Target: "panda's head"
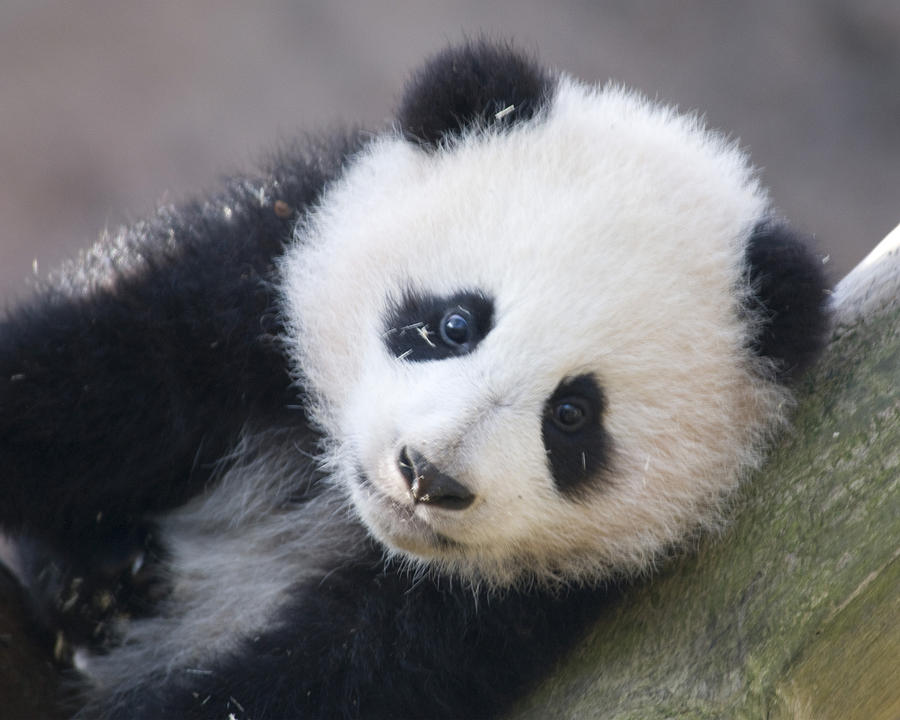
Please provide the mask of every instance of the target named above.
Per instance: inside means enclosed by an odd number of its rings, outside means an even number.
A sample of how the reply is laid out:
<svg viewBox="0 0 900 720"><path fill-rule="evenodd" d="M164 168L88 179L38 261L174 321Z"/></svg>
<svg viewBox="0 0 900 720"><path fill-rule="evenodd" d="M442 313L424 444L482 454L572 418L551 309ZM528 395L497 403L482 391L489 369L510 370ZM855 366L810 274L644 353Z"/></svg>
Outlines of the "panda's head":
<svg viewBox="0 0 900 720"><path fill-rule="evenodd" d="M282 268L290 346L315 419L327 437L326 463L369 531L390 550L432 568L498 586L524 581L588 581L645 568L662 549L716 518L721 502L747 468L757 464L767 432L781 420L788 396L783 383L809 363L825 336L824 283L818 261L786 228L770 221L770 206L743 154L696 121L616 87L593 88L564 75L550 75L502 46L471 44L439 55L414 78L401 105L398 127L368 144L300 226Z"/></svg>

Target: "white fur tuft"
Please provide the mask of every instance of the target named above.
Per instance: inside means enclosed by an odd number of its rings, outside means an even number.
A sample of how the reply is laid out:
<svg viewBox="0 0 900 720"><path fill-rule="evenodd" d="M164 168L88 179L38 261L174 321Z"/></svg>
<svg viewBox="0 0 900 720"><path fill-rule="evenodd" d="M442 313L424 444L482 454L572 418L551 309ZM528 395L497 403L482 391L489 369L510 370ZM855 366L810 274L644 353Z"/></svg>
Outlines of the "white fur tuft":
<svg viewBox="0 0 900 720"><path fill-rule="evenodd" d="M152 678L206 672L205 663L228 653L243 642L270 628L276 612L299 585L318 579L345 560L355 557L365 534L351 518L344 494L334 488L324 488L313 498L297 503L296 498L308 495L309 462L283 433L246 438L228 462L233 462L210 492L160 519L160 535L170 556L163 579L172 587L159 616L128 622L121 629L121 646L108 656L82 656L82 669L101 690L114 688L121 695Z"/></svg>

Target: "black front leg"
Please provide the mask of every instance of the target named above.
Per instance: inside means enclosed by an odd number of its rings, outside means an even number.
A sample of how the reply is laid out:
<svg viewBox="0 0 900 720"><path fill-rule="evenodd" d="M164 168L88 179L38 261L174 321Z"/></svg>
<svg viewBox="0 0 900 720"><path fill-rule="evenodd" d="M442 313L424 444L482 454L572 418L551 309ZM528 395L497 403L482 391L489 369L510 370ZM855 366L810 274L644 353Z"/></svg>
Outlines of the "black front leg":
<svg viewBox="0 0 900 720"><path fill-rule="evenodd" d="M618 590L569 589L558 593L475 592L445 578L435 582L384 569L374 551L370 562L334 570L323 580L298 589L268 632L246 640L233 656L171 673L166 682L150 683L117 702L129 718L179 717L200 720L230 716L260 720L280 718L495 718L542 677L584 631L589 619L617 597Z"/></svg>

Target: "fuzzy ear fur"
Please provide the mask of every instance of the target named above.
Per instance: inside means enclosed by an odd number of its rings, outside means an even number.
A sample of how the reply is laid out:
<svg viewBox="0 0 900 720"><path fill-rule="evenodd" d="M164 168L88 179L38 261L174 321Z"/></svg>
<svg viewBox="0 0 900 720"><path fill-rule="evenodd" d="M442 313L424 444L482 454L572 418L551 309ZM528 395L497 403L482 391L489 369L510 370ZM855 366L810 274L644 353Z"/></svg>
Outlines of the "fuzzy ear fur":
<svg viewBox="0 0 900 720"><path fill-rule="evenodd" d="M496 121L511 122L528 120L541 108L554 84L552 77L528 57L507 46L481 40L446 49L433 57L415 74L407 85L398 112L399 125L409 139L427 148L435 148L443 138L463 132L466 128ZM495 115L511 107L500 119Z"/></svg>
<svg viewBox="0 0 900 720"><path fill-rule="evenodd" d="M811 250L808 240L782 223L768 221L757 225L749 240L745 255L756 309L763 321L752 348L757 354L774 360L778 379L788 383L797 377L814 362L826 343L829 329L828 296L829 283L820 258Z"/></svg>

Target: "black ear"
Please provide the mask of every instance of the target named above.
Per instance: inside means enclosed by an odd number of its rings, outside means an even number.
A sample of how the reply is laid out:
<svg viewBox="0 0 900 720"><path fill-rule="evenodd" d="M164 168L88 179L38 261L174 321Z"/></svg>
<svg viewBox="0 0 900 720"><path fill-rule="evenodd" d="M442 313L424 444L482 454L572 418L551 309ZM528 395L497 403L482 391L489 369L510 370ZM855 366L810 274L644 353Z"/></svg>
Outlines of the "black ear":
<svg viewBox="0 0 900 720"><path fill-rule="evenodd" d="M553 78L529 58L506 45L480 40L449 48L430 59L412 78L405 90L398 113L401 128L410 140L426 147L436 147L445 136L461 133L467 127L487 124L494 121L511 122L526 120L532 117L546 101L554 84Z"/></svg>
<svg viewBox="0 0 900 720"><path fill-rule="evenodd" d="M778 379L785 383L793 380L812 364L825 346L830 326L828 305L829 285L821 260L810 248L808 240L782 223L767 221L756 226L745 251L753 296L750 303L755 314L763 319L752 347L757 354L774 360Z"/></svg>

